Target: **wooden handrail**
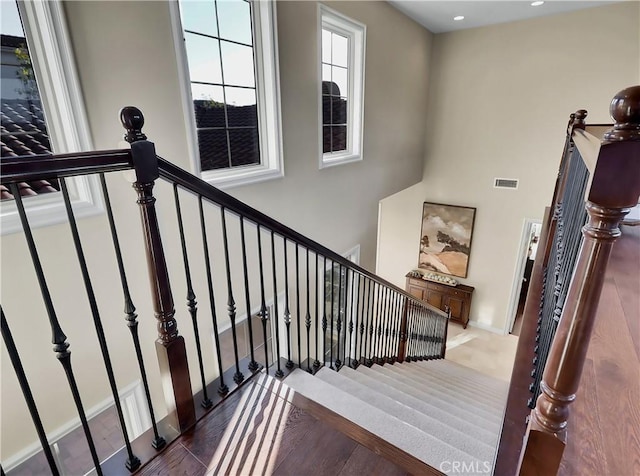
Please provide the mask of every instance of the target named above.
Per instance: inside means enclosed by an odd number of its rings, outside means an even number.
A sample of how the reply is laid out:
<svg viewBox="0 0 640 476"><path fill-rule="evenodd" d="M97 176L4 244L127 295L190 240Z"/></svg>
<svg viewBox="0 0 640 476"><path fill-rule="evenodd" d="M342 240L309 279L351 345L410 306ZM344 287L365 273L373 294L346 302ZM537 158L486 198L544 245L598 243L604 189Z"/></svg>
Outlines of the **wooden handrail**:
<svg viewBox="0 0 640 476"><path fill-rule="evenodd" d="M604 274L614 241L620 236L619 223L632 207L636 205L640 196L640 85L622 91L615 96L611 104L610 112L615 122L613 129L606 133L600 147L591 176L591 183L588 189L586 208L590 219L583 229L584 240L555 337L552 344L541 383L541 393L532 412L524 443L518 471L519 475L552 475L557 473L565 447L570 404L574 401L579 384L603 284ZM591 155L594 151L593 143L580 132L574 130L573 135Z"/></svg>
<svg viewBox="0 0 640 476"><path fill-rule="evenodd" d="M443 317L448 316L445 312L411 295L401 288L352 262L325 246L305 236L265 214L253 208L234 197L212 186L208 183L170 162L158 157L160 176L194 194L201 196L207 200L222 206L228 211L236 214L274 232L292 242L297 243L331 260L363 275L379 284L389 288L404 296L411 301Z"/></svg>
<svg viewBox="0 0 640 476"><path fill-rule="evenodd" d="M63 154L54 154L8 157L3 157L1 163L2 170L0 183L4 184L36 180L68 177L126 170L134 168L130 149L114 150L93 151Z"/></svg>

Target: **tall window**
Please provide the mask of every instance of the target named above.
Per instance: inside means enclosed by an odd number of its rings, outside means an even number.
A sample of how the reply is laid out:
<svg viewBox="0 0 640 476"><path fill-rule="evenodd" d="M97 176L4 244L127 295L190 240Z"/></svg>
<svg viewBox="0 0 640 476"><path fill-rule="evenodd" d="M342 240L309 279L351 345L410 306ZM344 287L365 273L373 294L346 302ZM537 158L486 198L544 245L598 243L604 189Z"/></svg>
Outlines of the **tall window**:
<svg viewBox="0 0 640 476"><path fill-rule="evenodd" d="M6 160L12 157L90 150L89 134L62 7L58 1L36 2L5 1L0 1L1 17L1 61L2 65L1 100L2 131L1 159ZM63 203L55 193L59 187L57 180L39 180L20 184L19 188L29 212L31 226L35 227L62 222L66 216ZM78 217L92 215L103 211L96 177L77 177L68 180L70 195ZM1 186L0 193L2 199L1 220L3 234L12 233L22 229L13 197L7 188Z"/></svg>
<svg viewBox="0 0 640 476"><path fill-rule="evenodd" d="M195 165L204 178L218 184L244 183L268 176L280 175L279 140L279 104L277 86L277 62L273 29L273 4L269 2L251 2L243 0L180 0L180 35L185 66L184 81L189 98L187 110L192 127L193 151L197 159Z"/></svg>
<svg viewBox="0 0 640 476"><path fill-rule="evenodd" d="M321 108L321 143L320 166L324 167L362 159L364 74L365 26L327 7L320 5L321 88L320 94Z"/></svg>

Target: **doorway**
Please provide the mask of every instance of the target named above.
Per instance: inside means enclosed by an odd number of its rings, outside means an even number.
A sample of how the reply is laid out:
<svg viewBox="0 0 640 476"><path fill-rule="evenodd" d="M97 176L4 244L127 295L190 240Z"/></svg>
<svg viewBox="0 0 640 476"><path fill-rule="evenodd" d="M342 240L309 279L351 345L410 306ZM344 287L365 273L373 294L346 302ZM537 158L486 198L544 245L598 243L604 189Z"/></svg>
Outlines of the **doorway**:
<svg viewBox="0 0 640 476"><path fill-rule="evenodd" d="M541 229L541 222L537 220L526 219L524 224L518 258L518 263L514 279L514 286L512 292L510 307L509 306L508 333L519 336L522 325L522 318L534 262L538 247Z"/></svg>

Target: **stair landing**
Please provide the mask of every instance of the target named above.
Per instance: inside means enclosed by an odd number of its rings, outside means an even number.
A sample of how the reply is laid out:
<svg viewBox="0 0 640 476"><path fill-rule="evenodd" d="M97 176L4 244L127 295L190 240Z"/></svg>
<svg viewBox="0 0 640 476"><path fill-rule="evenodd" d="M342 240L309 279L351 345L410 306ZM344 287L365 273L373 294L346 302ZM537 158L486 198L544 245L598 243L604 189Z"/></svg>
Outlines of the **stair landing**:
<svg viewBox="0 0 640 476"><path fill-rule="evenodd" d="M332 475L346 476L379 474L394 476L407 475L406 471L318 419L299 405L301 399L290 387L272 377L261 374L232 395L197 424L194 429L180 437L159 456L142 469L138 475L175 475L180 474L192 476L221 474L238 475Z"/></svg>

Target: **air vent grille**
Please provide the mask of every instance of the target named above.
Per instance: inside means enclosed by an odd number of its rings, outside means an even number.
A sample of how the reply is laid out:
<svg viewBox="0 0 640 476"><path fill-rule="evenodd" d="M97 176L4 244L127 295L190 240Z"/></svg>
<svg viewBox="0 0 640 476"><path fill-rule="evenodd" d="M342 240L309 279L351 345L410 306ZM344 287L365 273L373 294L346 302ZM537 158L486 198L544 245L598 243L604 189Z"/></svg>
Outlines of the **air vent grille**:
<svg viewBox="0 0 640 476"><path fill-rule="evenodd" d="M519 179L503 178L495 178L494 181L494 188L496 188L517 189L518 187Z"/></svg>

